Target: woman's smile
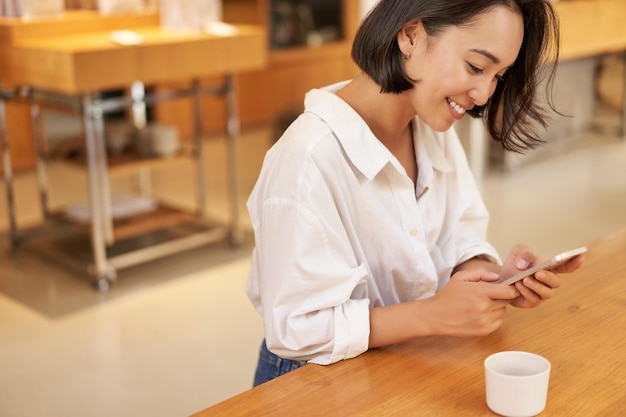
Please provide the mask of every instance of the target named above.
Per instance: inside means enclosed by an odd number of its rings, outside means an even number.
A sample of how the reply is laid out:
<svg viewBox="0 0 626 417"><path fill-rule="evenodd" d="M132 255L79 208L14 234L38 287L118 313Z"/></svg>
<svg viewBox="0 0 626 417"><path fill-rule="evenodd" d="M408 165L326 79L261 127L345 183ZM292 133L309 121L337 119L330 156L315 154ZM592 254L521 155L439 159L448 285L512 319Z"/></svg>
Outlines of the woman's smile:
<svg viewBox="0 0 626 417"><path fill-rule="evenodd" d="M467 109L463 107L448 97L447 99L446 99L449 105L452 110L453 117L458 120L459 119L461 119L464 115Z"/></svg>

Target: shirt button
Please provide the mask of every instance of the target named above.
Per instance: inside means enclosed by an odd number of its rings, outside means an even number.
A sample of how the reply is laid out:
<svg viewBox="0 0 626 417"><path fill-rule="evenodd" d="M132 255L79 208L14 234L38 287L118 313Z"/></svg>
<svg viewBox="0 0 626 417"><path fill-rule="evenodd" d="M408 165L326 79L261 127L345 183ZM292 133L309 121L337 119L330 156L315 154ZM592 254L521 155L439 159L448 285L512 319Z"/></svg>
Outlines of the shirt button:
<svg viewBox="0 0 626 417"><path fill-rule="evenodd" d="M410 233L411 236L416 237L418 234L418 230L414 228L415 229L411 229L409 233Z"/></svg>

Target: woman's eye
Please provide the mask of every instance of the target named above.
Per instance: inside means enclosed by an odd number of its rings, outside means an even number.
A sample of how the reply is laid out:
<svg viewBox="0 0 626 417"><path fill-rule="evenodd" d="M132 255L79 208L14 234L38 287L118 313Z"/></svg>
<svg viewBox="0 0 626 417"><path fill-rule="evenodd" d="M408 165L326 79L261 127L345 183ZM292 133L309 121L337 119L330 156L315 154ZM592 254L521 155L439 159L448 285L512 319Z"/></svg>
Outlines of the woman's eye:
<svg viewBox="0 0 626 417"><path fill-rule="evenodd" d="M479 75L483 74L484 70L481 68L474 65L469 62L467 62L468 67L472 73ZM499 83L504 81L504 75L496 74L494 78L494 80L498 82Z"/></svg>
<svg viewBox="0 0 626 417"><path fill-rule="evenodd" d="M483 69L476 66L468 62L467 63L467 64L469 68L473 73L477 74L481 74L483 73Z"/></svg>

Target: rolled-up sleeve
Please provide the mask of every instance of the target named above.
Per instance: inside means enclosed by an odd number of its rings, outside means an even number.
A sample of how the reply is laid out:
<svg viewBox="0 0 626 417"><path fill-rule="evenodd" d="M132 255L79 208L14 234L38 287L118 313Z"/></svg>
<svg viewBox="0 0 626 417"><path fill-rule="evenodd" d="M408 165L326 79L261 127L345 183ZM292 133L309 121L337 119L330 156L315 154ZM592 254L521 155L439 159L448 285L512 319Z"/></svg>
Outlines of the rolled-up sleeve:
<svg viewBox="0 0 626 417"><path fill-rule="evenodd" d="M366 266L357 262L352 251L345 229L329 194L322 186L315 189L295 191L296 196L272 197L251 205L251 212L258 213L253 218L256 243L253 266L250 276L248 294L263 316L267 347L279 356L296 360L305 360L319 364L328 364L357 356L368 349L370 301L362 295L366 293L368 274Z"/></svg>
<svg viewBox="0 0 626 417"><path fill-rule="evenodd" d="M338 200L345 198L337 183L337 178L326 171L342 164L330 162L331 157L320 158L330 165L321 168L309 152L296 154L305 157L299 159L290 154L280 154L280 160L273 160L271 165L273 171L259 178L257 190L248 201L248 207L255 235L255 247L248 285L248 295L263 317L266 342L269 349L279 356L296 360L306 360L319 364L328 364L359 355L367 350L369 341L369 316L370 302L368 295L369 268L355 254L346 224L346 215L338 210ZM342 156L337 150L336 140L330 135L331 155ZM283 172L298 173L292 176L282 175Z"/></svg>

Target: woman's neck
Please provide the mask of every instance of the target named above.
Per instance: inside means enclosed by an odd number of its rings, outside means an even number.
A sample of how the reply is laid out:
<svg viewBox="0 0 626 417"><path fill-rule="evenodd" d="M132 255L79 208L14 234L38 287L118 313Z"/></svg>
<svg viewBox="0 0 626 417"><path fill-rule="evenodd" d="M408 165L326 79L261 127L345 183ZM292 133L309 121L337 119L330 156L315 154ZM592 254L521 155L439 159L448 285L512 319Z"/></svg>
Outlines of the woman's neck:
<svg viewBox="0 0 626 417"><path fill-rule="evenodd" d="M404 94L388 94L380 93L380 87L365 74L359 74L349 83L336 93L337 95L353 108L363 119L375 135L403 165L409 177L415 184L417 176L417 169L414 145L413 131L411 123L415 115L410 105L406 100Z"/></svg>

